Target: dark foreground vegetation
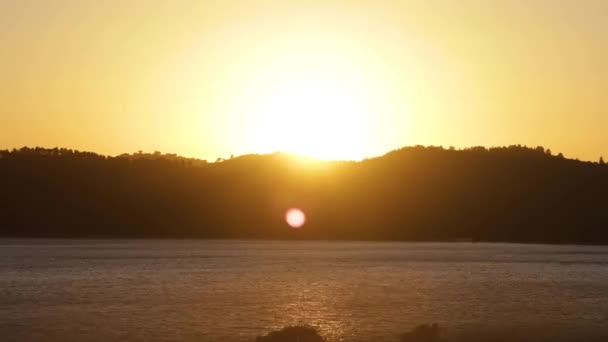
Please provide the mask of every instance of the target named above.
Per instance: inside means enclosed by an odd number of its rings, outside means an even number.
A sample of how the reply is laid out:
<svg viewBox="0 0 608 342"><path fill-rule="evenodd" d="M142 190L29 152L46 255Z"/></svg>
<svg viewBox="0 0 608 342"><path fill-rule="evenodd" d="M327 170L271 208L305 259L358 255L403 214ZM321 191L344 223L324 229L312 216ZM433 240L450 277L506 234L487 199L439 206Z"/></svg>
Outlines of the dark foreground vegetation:
<svg viewBox="0 0 608 342"><path fill-rule="evenodd" d="M596 163L567 159L542 148L515 146L489 149L478 147L461 150L417 146L400 149L380 157L357 162L314 162L296 159L286 154L248 155L212 163L159 153L149 154L141 153L111 157L63 149L26 148L0 152L0 234L4 236L69 237L169 237L293 239L454 240L608 244L608 167L602 161ZM303 229L288 229L282 215L290 207L302 208L309 218Z"/></svg>
<svg viewBox="0 0 608 342"><path fill-rule="evenodd" d="M425 324L414 327L412 330L395 337L394 342L567 342L579 341L592 342L607 341L608 335L593 334L593 333L587 335L566 333L562 334L551 334L543 333L542 329L534 330L530 330L525 333L511 332L504 331L500 332L470 332L450 333L436 324ZM319 334L315 328L308 326L296 326L294 327L287 327L256 338L254 342L326 342L326 340ZM373 340L367 340L358 338L357 341L366 342L373 342Z"/></svg>
<svg viewBox="0 0 608 342"><path fill-rule="evenodd" d="M292 327L287 327L280 330L271 332L264 336L260 336L255 339L255 342L325 342L325 339L319 334L315 328L308 326L294 326ZM442 329L436 324L430 325L421 325L416 327L411 331L403 334L397 339L401 342L437 342L444 341Z"/></svg>

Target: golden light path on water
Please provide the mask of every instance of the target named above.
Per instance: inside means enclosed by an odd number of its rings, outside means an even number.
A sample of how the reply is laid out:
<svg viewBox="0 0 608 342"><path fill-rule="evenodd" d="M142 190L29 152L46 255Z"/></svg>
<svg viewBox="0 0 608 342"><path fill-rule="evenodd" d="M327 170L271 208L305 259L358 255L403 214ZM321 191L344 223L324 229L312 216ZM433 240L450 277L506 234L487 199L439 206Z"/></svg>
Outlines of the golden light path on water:
<svg viewBox="0 0 608 342"><path fill-rule="evenodd" d="M334 310L337 305L332 292L328 292L326 287L318 282L310 282L303 278L298 277L295 279L291 279L290 284L284 286L293 287L285 292L290 293L291 300L287 301L278 311L283 313L282 323L275 326L275 330L281 329L287 324L288 326L305 325L309 325L317 328L322 335L332 340L338 340L345 333L347 329L353 329L340 321L338 312ZM303 210L296 208L290 208L285 213L285 221L291 228L298 229L303 227L306 223L306 215ZM293 269L298 268L298 265L292 265Z"/></svg>

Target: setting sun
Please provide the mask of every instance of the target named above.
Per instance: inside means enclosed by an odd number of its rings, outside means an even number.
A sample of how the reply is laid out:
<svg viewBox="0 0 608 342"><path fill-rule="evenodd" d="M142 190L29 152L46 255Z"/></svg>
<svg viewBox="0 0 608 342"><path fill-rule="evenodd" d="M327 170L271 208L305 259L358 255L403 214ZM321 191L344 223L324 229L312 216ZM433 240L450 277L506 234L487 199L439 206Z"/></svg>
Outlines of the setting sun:
<svg viewBox="0 0 608 342"><path fill-rule="evenodd" d="M227 87L233 95L224 110L231 116L245 118L247 125L241 137L254 151L262 153L282 151L320 159L344 159L357 160L373 154L378 142L382 140L382 134L378 129L382 116L392 112L397 107L390 101L389 78L376 67L380 64L371 62L372 58L363 49L351 46L339 46L340 38L318 38L314 35L305 35L292 45L279 39L265 47L265 59L247 55L241 59L242 72L248 75L247 80L229 81Z"/></svg>
<svg viewBox="0 0 608 342"><path fill-rule="evenodd" d="M368 101L363 92L347 80L336 77L317 75L298 76L285 80L265 91L260 100L251 110L257 122L252 126L253 144L257 145L256 150L270 152L279 150L322 159L361 159L366 153L365 146L373 134L372 130L373 116Z"/></svg>

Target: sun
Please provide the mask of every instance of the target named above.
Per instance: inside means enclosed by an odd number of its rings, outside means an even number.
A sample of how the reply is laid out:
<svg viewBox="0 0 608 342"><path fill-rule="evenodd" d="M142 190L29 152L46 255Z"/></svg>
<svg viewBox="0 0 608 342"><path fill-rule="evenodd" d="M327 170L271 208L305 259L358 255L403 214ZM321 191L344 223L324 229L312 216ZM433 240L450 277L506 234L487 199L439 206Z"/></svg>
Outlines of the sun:
<svg viewBox="0 0 608 342"><path fill-rule="evenodd" d="M402 115L401 91L395 84L391 73L377 57L364 46L359 45L342 36L333 37L319 33L306 32L301 34L290 34L280 39L273 34L273 39L244 55L237 61L232 61L230 72L220 79L219 96L215 96L217 103L214 108L218 118L230 129L230 134L224 134L226 140L236 141L244 153L260 153L287 152L311 158L327 160L360 160L386 150L394 136L392 127L387 127L386 123Z"/></svg>
<svg viewBox="0 0 608 342"><path fill-rule="evenodd" d="M255 142L259 150L269 152L278 150L323 159L361 159L365 154L371 126L370 120L372 116L364 97L357 88L343 80L319 75L308 75L287 80L268 92L256 106Z"/></svg>
<svg viewBox="0 0 608 342"><path fill-rule="evenodd" d="M263 62L249 66L250 71L245 81L241 80L238 84L242 89L235 98L237 108L232 112L237 112L246 117L241 126L245 128L243 136L251 150L258 153L287 152L318 159L330 160L360 160L374 152L374 142L378 141L381 134L377 131L378 123L377 113L386 113L381 97L382 91L375 80L364 66L370 63L357 62L352 53L336 51L321 48L304 50L294 48L287 53L279 53Z"/></svg>

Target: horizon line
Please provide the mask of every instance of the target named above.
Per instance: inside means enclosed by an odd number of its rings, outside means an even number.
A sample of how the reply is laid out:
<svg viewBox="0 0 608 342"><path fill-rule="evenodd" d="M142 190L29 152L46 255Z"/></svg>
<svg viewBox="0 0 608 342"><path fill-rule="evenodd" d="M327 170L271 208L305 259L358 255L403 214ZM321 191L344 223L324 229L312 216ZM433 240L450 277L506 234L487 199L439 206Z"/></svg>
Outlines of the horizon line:
<svg viewBox="0 0 608 342"><path fill-rule="evenodd" d="M253 152L236 155L232 154L228 157L216 157L215 160L192 156L184 155L174 152L162 152L158 150L154 150L150 152L143 150L138 150L134 152L125 152L117 154L106 154L90 150L56 146L51 147L39 146L24 146L18 147L0 148L0 152L9 152L9 153L26 149L34 150L38 149L45 150L64 150L82 153L89 153L108 158L116 158L127 155L134 156L139 154L144 155L149 155L172 156L188 159L192 159L212 163L217 163L228 160L246 156L268 156L282 154L296 157L300 159L304 159L321 162L358 162L383 157L391 153L410 148L439 149L447 151L469 151L478 148L482 148L487 151L495 149L518 148L533 150L542 148L547 155L563 157L565 159L584 162L596 162L604 158L602 154L595 160L586 160L575 157L569 157L560 152L554 152L549 148L539 145L534 147L522 144L498 145L487 146L481 145L473 145L462 147L456 147L452 145L446 147L443 145L428 145L416 144L414 145L405 145L388 151L384 153L357 159L328 159L309 156L301 153L279 150L271 152Z"/></svg>

